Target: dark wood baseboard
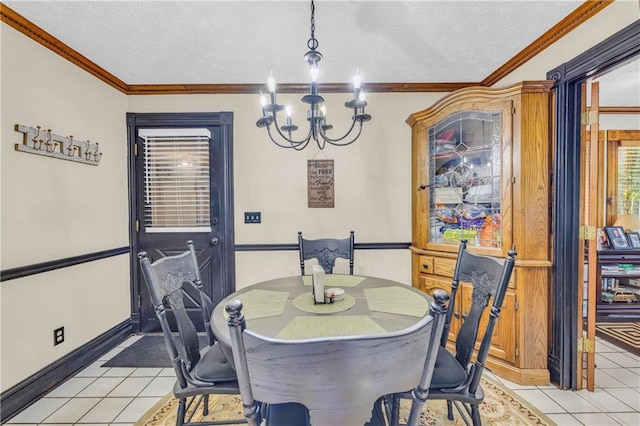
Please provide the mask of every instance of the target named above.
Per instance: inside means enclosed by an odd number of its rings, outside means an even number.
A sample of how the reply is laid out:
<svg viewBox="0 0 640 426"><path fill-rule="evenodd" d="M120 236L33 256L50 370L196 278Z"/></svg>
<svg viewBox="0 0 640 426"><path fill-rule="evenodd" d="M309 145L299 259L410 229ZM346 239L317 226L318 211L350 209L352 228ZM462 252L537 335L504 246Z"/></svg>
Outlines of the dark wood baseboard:
<svg viewBox="0 0 640 426"><path fill-rule="evenodd" d="M5 391L0 396L0 422L4 423L29 406L56 387L92 363L109 350L117 345L133 334L131 320L128 319L61 358Z"/></svg>

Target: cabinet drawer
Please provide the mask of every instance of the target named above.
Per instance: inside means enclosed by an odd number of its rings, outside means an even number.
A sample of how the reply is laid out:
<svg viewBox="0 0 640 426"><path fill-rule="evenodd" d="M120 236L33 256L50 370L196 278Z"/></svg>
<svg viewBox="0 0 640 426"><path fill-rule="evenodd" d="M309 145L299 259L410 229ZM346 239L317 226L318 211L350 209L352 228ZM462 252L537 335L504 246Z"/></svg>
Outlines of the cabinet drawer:
<svg viewBox="0 0 640 426"><path fill-rule="evenodd" d="M434 274L449 277L453 277L457 260L458 259L442 258L434 258Z"/></svg>
<svg viewBox="0 0 640 426"><path fill-rule="evenodd" d="M434 272L434 258L431 256L420 256L419 259L419 269L420 273L426 273L433 274Z"/></svg>
<svg viewBox="0 0 640 426"><path fill-rule="evenodd" d="M420 274L420 289L430 295L433 295L434 290L439 289L445 290L449 295L451 291L451 280L446 279L441 277L437 277L430 275Z"/></svg>

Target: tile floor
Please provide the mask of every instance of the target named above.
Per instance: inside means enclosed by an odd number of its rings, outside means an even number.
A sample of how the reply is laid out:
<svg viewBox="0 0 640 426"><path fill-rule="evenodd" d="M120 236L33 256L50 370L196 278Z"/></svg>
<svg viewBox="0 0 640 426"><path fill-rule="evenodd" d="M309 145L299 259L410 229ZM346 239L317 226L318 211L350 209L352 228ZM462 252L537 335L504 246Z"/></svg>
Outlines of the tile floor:
<svg viewBox="0 0 640 426"><path fill-rule="evenodd" d="M78 424L85 426L131 426L151 407L170 391L174 382L173 369L149 368L102 368L102 364L140 337L133 336L22 412L9 420L7 424L62 426ZM622 425L635 426L640 425L640 357L628 353L598 338L596 344L596 392L582 391L562 391L553 386L521 386L489 374L539 409L559 425Z"/></svg>

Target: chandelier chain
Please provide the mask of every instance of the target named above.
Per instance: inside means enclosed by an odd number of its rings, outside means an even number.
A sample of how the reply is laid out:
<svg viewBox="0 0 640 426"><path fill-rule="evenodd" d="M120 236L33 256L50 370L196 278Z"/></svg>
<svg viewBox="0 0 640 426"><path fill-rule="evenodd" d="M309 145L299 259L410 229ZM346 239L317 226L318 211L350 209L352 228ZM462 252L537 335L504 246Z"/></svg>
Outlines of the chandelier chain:
<svg viewBox="0 0 640 426"><path fill-rule="evenodd" d="M316 50L318 48L319 44L318 40L315 37L315 6L313 1L311 1L311 26L310 24L311 32L311 38L308 40L307 44L308 48L312 50Z"/></svg>

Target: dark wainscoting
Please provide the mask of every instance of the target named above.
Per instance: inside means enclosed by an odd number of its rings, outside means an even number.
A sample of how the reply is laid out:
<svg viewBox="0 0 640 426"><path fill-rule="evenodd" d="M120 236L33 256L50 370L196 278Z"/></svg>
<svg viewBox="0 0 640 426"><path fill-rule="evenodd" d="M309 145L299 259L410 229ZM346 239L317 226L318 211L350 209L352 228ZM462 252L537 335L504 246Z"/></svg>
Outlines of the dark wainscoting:
<svg viewBox="0 0 640 426"><path fill-rule="evenodd" d="M5 391L0 396L0 405L2 409L0 413L0 422L4 423L75 374L88 366L109 350L121 343L133 334L131 320L128 319L99 336L61 358L24 380Z"/></svg>
<svg viewBox="0 0 640 426"><path fill-rule="evenodd" d="M0 282L6 281L53 270L98 260L131 252L129 246L125 246L119 248L111 249L72 257L14 268L4 270L0 272Z"/></svg>
<svg viewBox="0 0 640 426"><path fill-rule="evenodd" d="M235 251L241 252L246 251L298 251L298 243L295 244L241 244L235 245ZM399 249L408 249L411 244L410 242L383 242L379 243L354 243L354 250L376 250Z"/></svg>
<svg viewBox="0 0 640 426"><path fill-rule="evenodd" d="M0 405L2 409L0 413L0 422L4 423L32 404L59 385L93 362L109 350L116 346L134 333L132 320L128 319L120 324L51 364L7 390L0 395ZM1 281L5 281L101 259L131 252L129 246L94 253L0 271ZM235 246L235 251L298 251L298 244L243 244ZM382 250L407 249L412 244L408 242L384 242L380 243L355 243L354 250Z"/></svg>

